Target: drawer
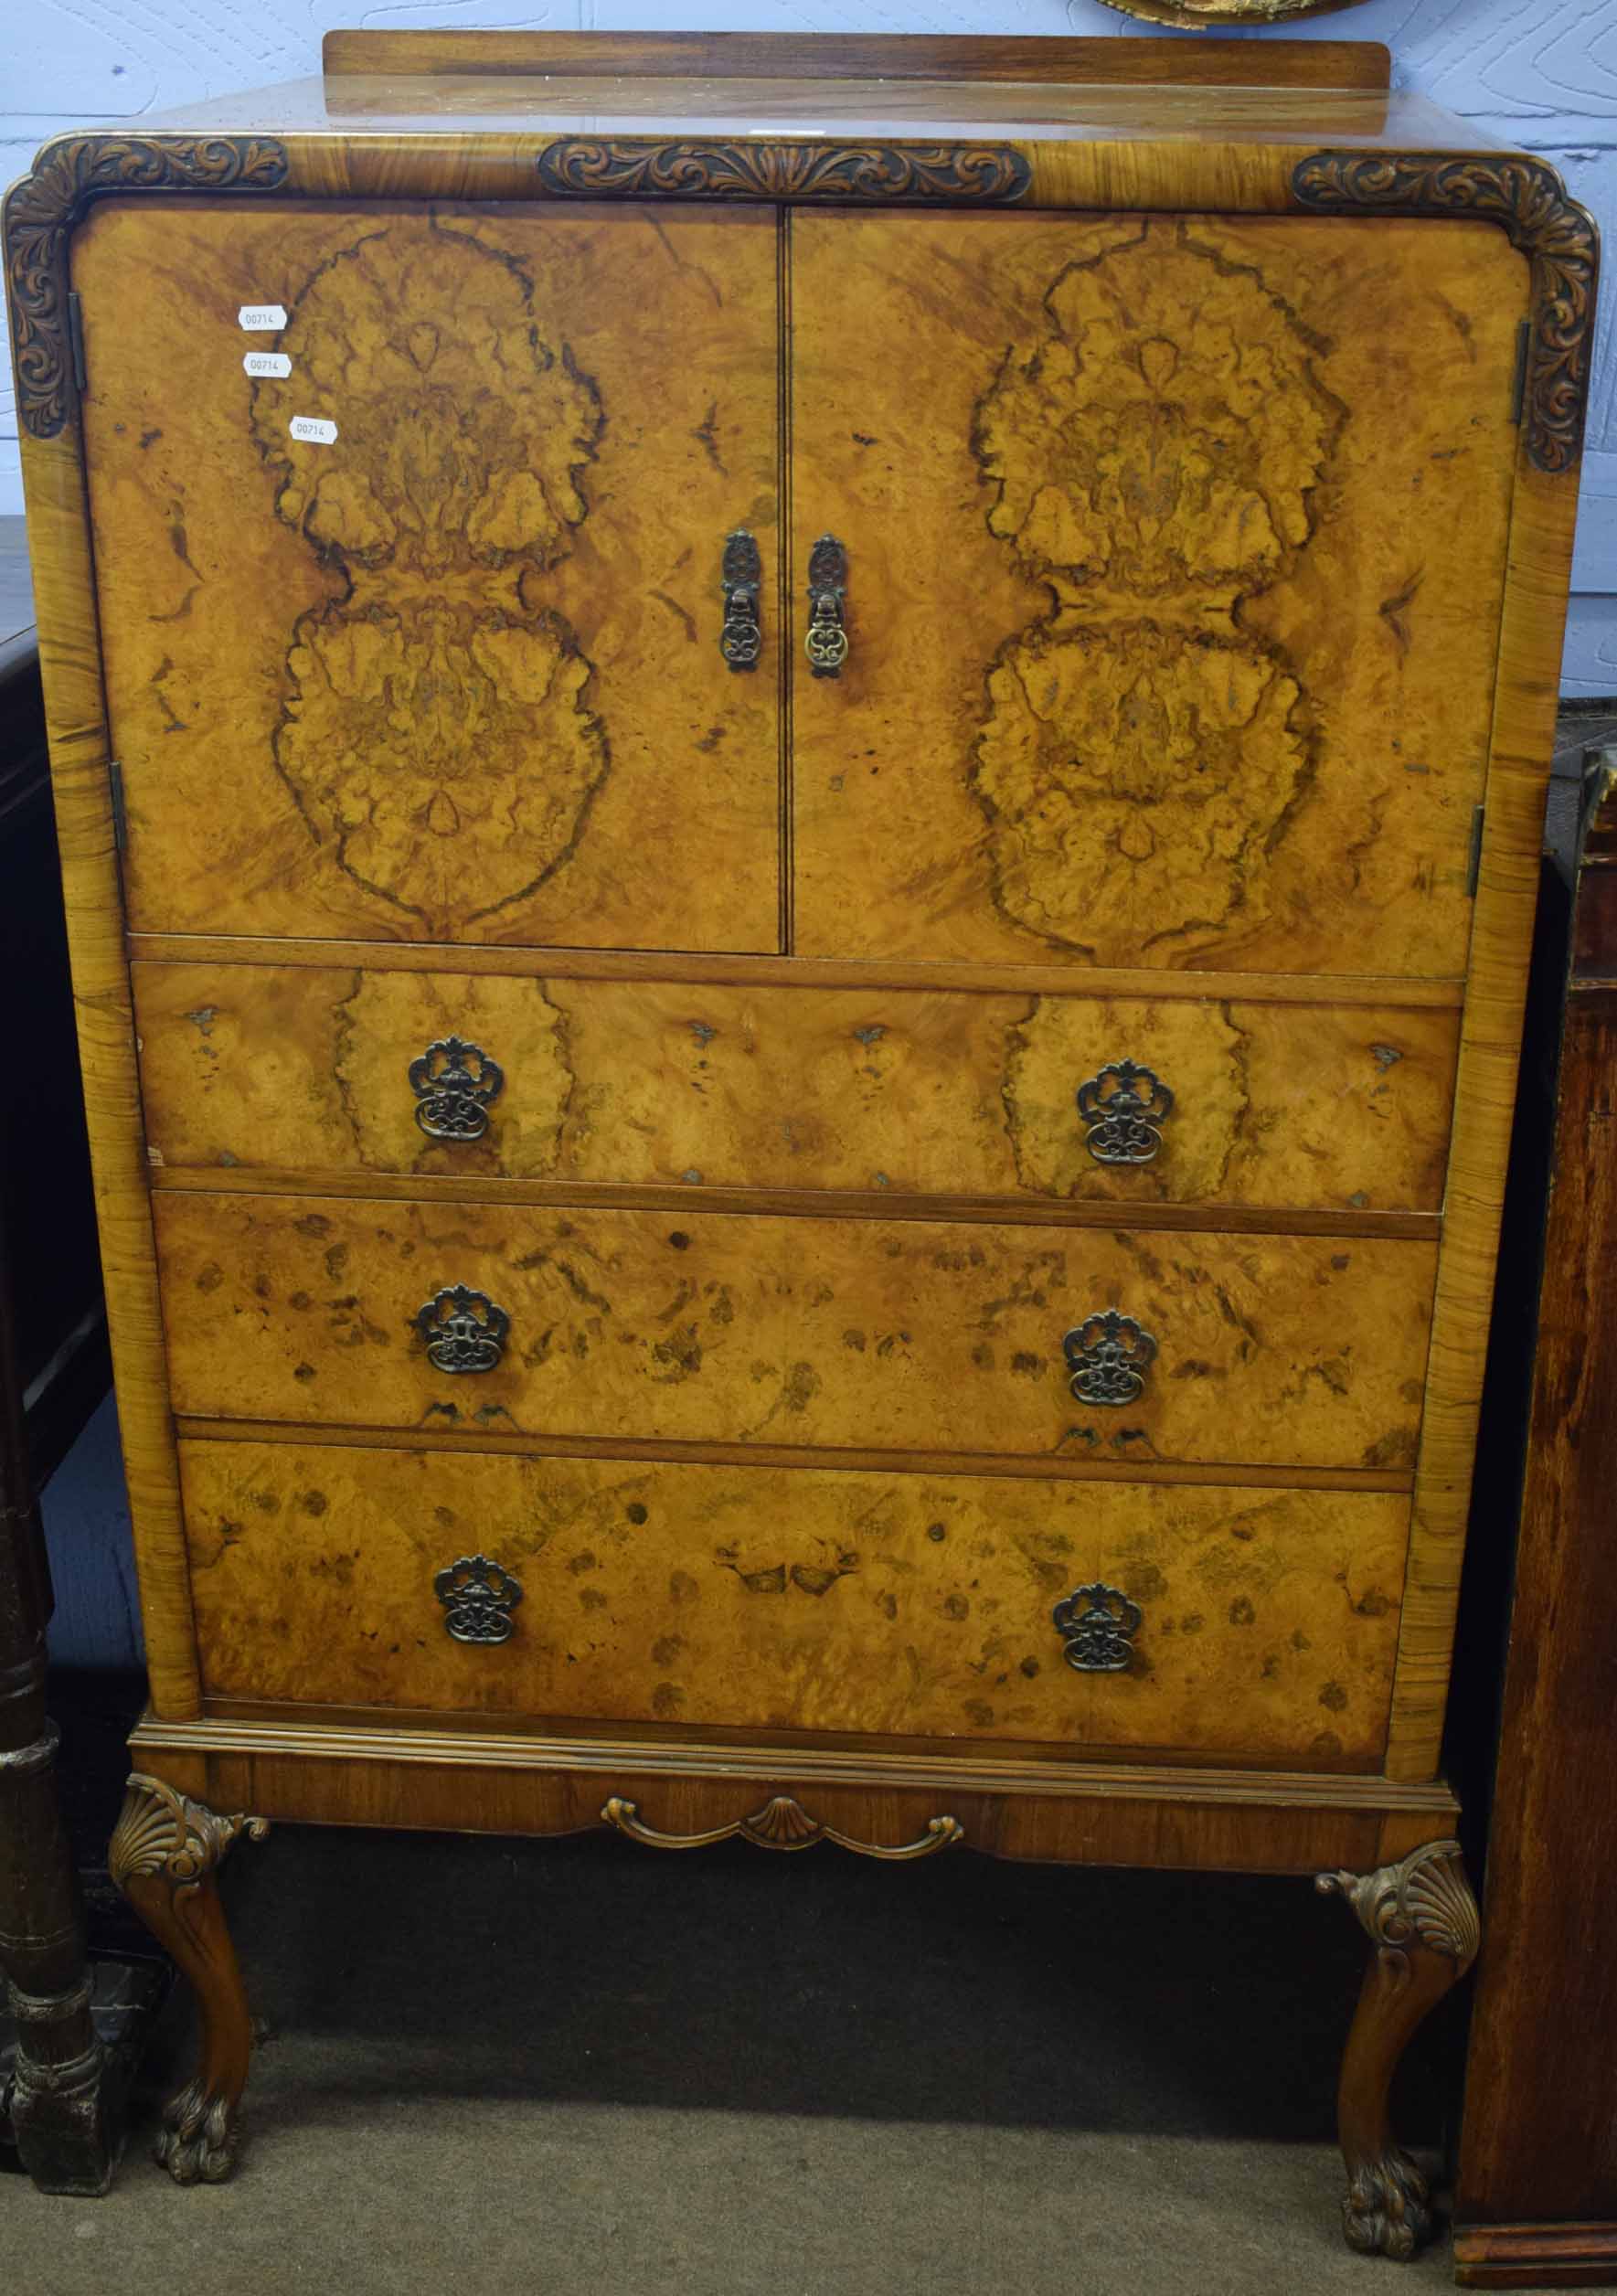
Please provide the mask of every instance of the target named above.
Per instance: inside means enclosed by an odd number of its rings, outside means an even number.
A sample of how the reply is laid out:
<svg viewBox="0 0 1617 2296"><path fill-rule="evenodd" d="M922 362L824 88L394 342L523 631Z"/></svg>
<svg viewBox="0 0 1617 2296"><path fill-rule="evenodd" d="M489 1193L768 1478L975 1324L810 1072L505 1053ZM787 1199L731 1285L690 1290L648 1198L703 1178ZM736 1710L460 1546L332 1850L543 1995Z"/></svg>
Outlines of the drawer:
<svg viewBox="0 0 1617 2296"><path fill-rule="evenodd" d="M173 1401L180 1414L360 1427L475 1430L697 1442L1391 1469L1413 1464L1436 1251L1420 1242L661 1211L580 1210L174 1192L154 1198Z"/></svg>
<svg viewBox="0 0 1617 2296"><path fill-rule="evenodd" d="M1457 1011L991 994L494 976L384 970L140 962L133 969L148 1138L154 1164L577 1181L1308 1206L1431 1209L1440 1205L1459 1022ZM451 1039L471 1044L458 1090L445 1087Z"/></svg>
<svg viewBox="0 0 1617 2296"><path fill-rule="evenodd" d="M207 1695L553 1718L1022 1741L1044 1746L1159 1749L1324 1769L1374 1769L1384 1743L1410 1503L1399 1494L1107 1485L1013 1478L522 1458L511 1454L195 1440L181 1446L196 1621ZM440 1574L480 1555L499 1569L473 1582L436 1591ZM1080 1598L1063 1634L1054 1610L1085 1587L1115 1593ZM454 1640L451 1610L463 1632L505 1632L501 1643ZM1079 1671L1076 1657L1122 1659L1112 1671Z"/></svg>

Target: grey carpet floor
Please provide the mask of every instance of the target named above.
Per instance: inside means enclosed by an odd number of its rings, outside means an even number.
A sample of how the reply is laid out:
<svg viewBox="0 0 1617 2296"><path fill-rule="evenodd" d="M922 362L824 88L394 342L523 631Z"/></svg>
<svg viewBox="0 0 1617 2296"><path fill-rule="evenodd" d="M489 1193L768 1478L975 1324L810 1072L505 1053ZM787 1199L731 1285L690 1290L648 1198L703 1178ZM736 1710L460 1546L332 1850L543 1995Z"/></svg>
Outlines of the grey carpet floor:
<svg viewBox="0 0 1617 2296"><path fill-rule="evenodd" d="M1330 2097L1361 1962L1357 1928L1303 1882L1060 1871L953 1855L908 1868L867 1864L825 1847L786 1858L741 1847L663 1856L601 1836L549 1844L285 1829L234 1854L225 1878L233 1929L266 2036L254 2065L243 2165L228 2186L178 2191L145 2158L155 2099L184 2073L190 2009L176 1994L147 2056L131 2144L112 2195L101 2203L44 2200L16 2175L0 2180L0 2277L21 2296L271 2296L304 2288L359 2296L542 2290L554 2296L961 2296L1196 2290L1200 2296L1418 2288L1449 2280L1441 2245L1407 2270L1351 2256L1340 2243ZM1412 2050L1401 2085L1403 2131L1418 2147L1439 2144L1462 2022L1452 2004Z"/></svg>

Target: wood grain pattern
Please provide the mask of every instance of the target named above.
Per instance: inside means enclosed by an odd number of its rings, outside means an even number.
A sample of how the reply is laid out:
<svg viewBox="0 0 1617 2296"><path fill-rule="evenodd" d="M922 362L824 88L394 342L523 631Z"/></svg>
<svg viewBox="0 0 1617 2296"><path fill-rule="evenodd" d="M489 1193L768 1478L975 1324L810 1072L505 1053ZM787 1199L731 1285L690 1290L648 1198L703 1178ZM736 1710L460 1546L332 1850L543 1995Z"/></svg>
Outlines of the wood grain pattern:
<svg viewBox="0 0 1617 2296"><path fill-rule="evenodd" d="M1413 1779L1433 1777L1439 1763L1470 1499L1537 885L1548 758L1551 755L1576 498L1574 487L1531 467L1523 450L1515 498L1484 839L1446 1200L1445 1241L1439 1270L1410 1561L1387 1763L1389 1775Z"/></svg>
<svg viewBox="0 0 1617 2296"><path fill-rule="evenodd" d="M950 1472L999 1477L1125 1483L1410 1493L1414 1479L1410 1469L1213 1463L1056 1457L959 1451L947 1457ZM824 1449L793 1443L652 1440L619 1434L601 1436L511 1433L486 1420L482 1424L389 1429L386 1438L388 1448L435 1451L503 1451L528 1459L570 1457L647 1463L820 1469L828 1463ZM831 1463L840 1470L926 1474L940 1465L937 1452L880 1447L838 1446ZM179 1437L195 1440L257 1442L265 1437L263 1421L179 1414L174 1422ZM300 1442L332 1448L375 1447L376 1432L365 1428L309 1422L283 1431Z"/></svg>
<svg viewBox="0 0 1617 2296"><path fill-rule="evenodd" d="M330 77L538 74L764 78L912 80L1158 84L1165 75L1183 84L1387 88L1391 79L1389 52L1375 42L1271 40L1254 53L1233 42L1198 42L1168 48L1139 37L928 37L920 32L888 36L839 33L834 41L818 35L687 31L593 34L454 29L391 30L344 29L326 32L322 42L322 69Z"/></svg>
<svg viewBox="0 0 1617 2296"><path fill-rule="evenodd" d="M137 963L133 970L148 1143L154 1165L634 1184L1048 1197L1053 1201L1434 1208L1441 1203L1457 1014L1209 1004L574 981L397 972ZM1153 1161L1133 1167L1097 1162L1074 1101L1078 1086L1123 1057L1152 1068L1176 1096ZM429 1045L453 1035L474 1040L504 1072L481 1139L446 1143L425 1136L407 1072Z"/></svg>
<svg viewBox="0 0 1617 2296"><path fill-rule="evenodd" d="M182 1449L205 1684L208 1695L635 1721L1088 1746L1170 1747L1211 1756L1350 1770L1374 1767L1384 1731L1409 1505L1397 1496L1119 1487L1100 1510L1080 1485L659 1465L194 1442ZM1050 1610L1073 1588L1100 1578L1130 1593L1145 1613L1127 1673L1084 1674L1067 1665ZM472 1551L486 1553L521 1583L510 1642L482 1648L452 1641L432 1587L436 1573Z"/></svg>
<svg viewBox="0 0 1617 2296"><path fill-rule="evenodd" d="M1617 2130L1611 2112L1611 2067L1617 2042L1617 1968L1591 1941L1590 1908L1609 1904L1617 1864L1617 1817L1609 1786L1611 1656L1617 1644L1617 1586L1610 1564L1611 1492L1617 1465L1617 1304L1608 1275L1617 1235L1617 1164L1612 1081L1617 1061L1617 1004L1610 983L1580 976L1617 958L1617 939L1603 896L1613 872L1612 775L1593 781L1574 911L1574 963L1562 1034L1532 1406L1487 1872L1488 1940L1479 1969L1456 2209L1457 2248L1467 2285L1577 2285L1617 2253Z"/></svg>
<svg viewBox="0 0 1617 2296"><path fill-rule="evenodd" d="M483 1427L555 1433L1158 1460L1397 1468L1413 1459L1434 1251L1413 1242L1086 1231L1069 1239L1047 1229L635 1212L516 1210L167 1194L155 1201L174 1407L186 1413L371 1427ZM1062 1360L1062 1335L1090 1314L1116 1305L1144 1326L1161 1349L1142 1398L1120 1409L1075 1403ZM428 1364L411 1319L441 1288L466 1284L495 1301L511 1320L504 1360L486 1372L445 1377Z"/></svg>
<svg viewBox="0 0 1617 2296"><path fill-rule="evenodd" d="M1345 1858L1367 1866L1432 1837L1455 1810L1446 1787L1394 1786L1377 1777L1133 1764L1114 1755L1099 1764L1058 1758L883 1752L880 1749L692 1741L646 1726L630 1737L579 1725L565 1739L476 1728L468 1721L452 1732L400 1717L388 1728L360 1712L317 1719L266 1708L252 1717L213 1716L199 1725L142 1718L131 1743L144 1769L189 1793L297 1821L550 1834L596 1825L611 1793L633 1800L665 1832L692 1832L747 1817L777 1791L790 1792L822 1821L887 1841L913 1838L938 1812L942 1791L973 1848L996 1855L1100 1864L1307 1874Z"/></svg>
<svg viewBox="0 0 1617 2296"><path fill-rule="evenodd" d="M395 944L384 948L361 941L142 932L126 936L133 959L155 962L261 963L328 967L335 964L525 978L595 979L660 983L674 981L725 985L946 990L968 994L1082 994L1161 1001L1185 998L1222 1001L1232 984L1218 973L1165 972L1144 967L1087 969L1080 982L1065 965L817 959L782 954L528 949L466 944ZM1242 1002L1447 1011L1463 1004L1463 976L1415 980L1372 974L1243 973L1238 984Z"/></svg>
<svg viewBox="0 0 1617 2296"><path fill-rule="evenodd" d="M837 682L800 683L794 705L796 946L806 952L1063 959L1069 962L1451 973L1462 964L1471 921L1464 879L1473 807L1483 793L1492 654L1516 447L1510 393L1527 266L1484 225L1195 223L1117 215L1089 224L1046 218L793 216L794 567L827 528L847 547L850 661ZM898 403L920 394L930 417L919 433ZM1371 314L1397 302L1396 342ZM850 333L835 314L856 306L867 323Z"/></svg>
<svg viewBox="0 0 1617 2296"><path fill-rule="evenodd" d="M118 1413L154 1710L183 1719L201 1707L144 1161L134 1033L123 944L119 865L114 838L95 596L79 441L71 432L27 443L31 552L59 849Z"/></svg>
<svg viewBox="0 0 1617 2296"><path fill-rule="evenodd" d="M772 580L777 513L775 225L768 211L497 214L393 207L363 210L197 202L102 207L79 237L90 383L85 409L112 719L127 789L129 917L148 928L772 949L778 940L778 686L772 675L736 677L718 654L722 538L739 524L757 534ZM275 337L243 335L235 312L255 301L282 303L290 324ZM242 352L269 343L293 360L289 378L249 379ZM286 427L298 415L335 422L335 443L299 444ZM214 804L226 727L232 803ZM174 390L173 345L185 343L187 389Z"/></svg>

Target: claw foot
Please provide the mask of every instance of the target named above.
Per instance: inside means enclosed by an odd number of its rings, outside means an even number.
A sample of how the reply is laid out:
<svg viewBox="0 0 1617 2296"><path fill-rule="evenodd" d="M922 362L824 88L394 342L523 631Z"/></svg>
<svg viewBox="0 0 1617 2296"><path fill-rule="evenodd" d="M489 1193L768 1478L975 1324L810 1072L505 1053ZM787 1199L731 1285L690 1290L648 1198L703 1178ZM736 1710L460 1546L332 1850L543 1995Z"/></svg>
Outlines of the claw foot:
<svg viewBox="0 0 1617 2296"><path fill-rule="evenodd" d="M1353 2170L1342 2204L1344 2234L1348 2246L1359 2252L1407 2262L1431 2237L1436 2227L1427 2181L1408 2154L1395 2146L1378 2162L1361 2163Z"/></svg>
<svg viewBox="0 0 1617 2296"><path fill-rule="evenodd" d="M234 2170L240 2143L237 2114L228 2098L209 2094L201 2078L192 2080L170 2100L164 2111L163 2125L154 2145L153 2157L180 2185L227 2181Z"/></svg>

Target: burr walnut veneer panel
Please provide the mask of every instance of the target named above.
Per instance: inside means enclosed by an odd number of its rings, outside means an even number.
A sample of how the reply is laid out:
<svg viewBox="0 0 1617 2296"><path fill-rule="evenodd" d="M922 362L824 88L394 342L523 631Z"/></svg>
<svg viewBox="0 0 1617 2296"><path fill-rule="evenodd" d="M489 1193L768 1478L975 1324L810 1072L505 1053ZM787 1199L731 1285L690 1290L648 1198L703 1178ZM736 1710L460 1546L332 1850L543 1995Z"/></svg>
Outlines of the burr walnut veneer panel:
<svg viewBox="0 0 1617 2296"><path fill-rule="evenodd" d="M1472 919L1466 884L1473 808L1482 798L1513 465L1513 380L1527 268L1484 224L970 214L793 216L793 567L827 526L846 545L849 658L839 682L802 685L794 729L797 947L804 952L1448 975L1463 969Z"/></svg>
<svg viewBox="0 0 1617 2296"><path fill-rule="evenodd" d="M133 970L153 1165L636 1184L1037 1196L1045 1199L1435 1209L1440 1206L1460 1015L1457 1011L1047 995L537 978L406 971L138 962ZM1149 1068L1174 1097L1149 1162L1102 1163L1090 1152L1076 1091L1122 1057ZM470 1038L501 1070L479 1138L428 1137L409 1071L431 1044Z"/></svg>
<svg viewBox="0 0 1617 2296"><path fill-rule="evenodd" d="M1373 1767L1383 1743L1409 1509L1399 1495L1065 1483L984 1477L661 1464L206 1440L181 1446L205 1684L215 1695L517 1715L1024 1741L1066 1747L1155 1747L1336 1769ZM1101 1579L1142 1605L1151 1664L1109 1674L1073 1670L1050 1613L1073 1588ZM446 1635L434 1577L470 1547L486 1550L523 1588L505 1644L470 1646Z"/></svg>
<svg viewBox="0 0 1617 2296"><path fill-rule="evenodd" d="M776 225L769 210L600 211L163 202L101 208L75 250L92 383L84 408L110 716L128 801L126 884L131 924L153 930L773 950L779 940L777 678L730 675L718 650L723 539L744 525L774 567L778 488ZM272 335L239 329L242 304L281 304L289 323ZM290 375L252 379L242 358L267 345L291 361ZM332 441L293 439L297 416L335 424Z"/></svg>
<svg viewBox="0 0 1617 2296"><path fill-rule="evenodd" d="M703 1213L584 1210L169 1193L154 1202L174 1404L184 1415L367 1427L1043 1456L1070 1461L1194 1462L1408 1471L1414 1464L1436 1251L1417 1241L1094 1229ZM1138 1398L1120 1408L1075 1401L1062 1347L1068 1331L1112 1308L1141 1323L1159 1348ZM490 1370L446 1375L430 1362L412 1322L426 1301L464 1284L510 1318L501 1360Z"/></svg>

